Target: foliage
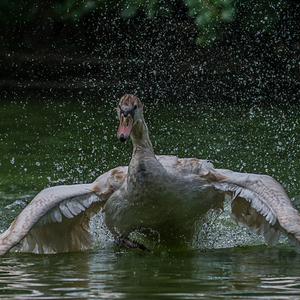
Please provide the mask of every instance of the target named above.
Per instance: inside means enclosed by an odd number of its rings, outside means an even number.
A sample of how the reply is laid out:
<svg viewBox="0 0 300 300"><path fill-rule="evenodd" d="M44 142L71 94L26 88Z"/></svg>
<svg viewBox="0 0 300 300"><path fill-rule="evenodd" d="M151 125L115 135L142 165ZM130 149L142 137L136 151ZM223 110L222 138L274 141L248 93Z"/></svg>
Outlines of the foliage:
<svg viewBox="0 0 300 300"><path fill-rule="evenodd" d="M133 18L142 14L148 18L173 16L179 6L184 10L187 16L193 19L203 34L196 41L200 44L209 44L225 33L228 25L238 20L245 30L250 31L255 31L262 30L268 32L281 16L282 12L289 4L288 0L271 0L267 1L255 0L80 0L50 0L46 1L24 0L18 0L12 1L0 0L1 22L7 24L12 24L34 22L39 18L44 19L50 18L57 22L76 21L80 20L91 11L95 11L104 14L110 12L122 18Z"/></svg>
<svg viewBox="0 0 300 300"><path fill-rule="evenodd" d="M233 0L184 0L185 4L189 7L189 16L195 19L195 22L202 31L203 35L196 40L200 44L207 44L215 40L217 36L217 28L224 22L229 22L233 20L235 11L235 8L233 4Z"/></svg>

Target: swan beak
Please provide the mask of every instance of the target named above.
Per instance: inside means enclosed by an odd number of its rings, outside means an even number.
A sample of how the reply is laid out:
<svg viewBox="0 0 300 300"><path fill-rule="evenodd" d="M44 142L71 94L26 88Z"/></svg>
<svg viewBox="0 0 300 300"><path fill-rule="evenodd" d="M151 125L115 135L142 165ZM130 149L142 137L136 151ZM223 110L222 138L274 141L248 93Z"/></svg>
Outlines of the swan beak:
<svg viewBox="0 0 300 300"><path fill-rule="evenodd" d="M120 117L120 121L119 128L117 133L117 137L121 142L125 142L126 140L130 135L132 129L133 123L133 117L129 114L125 116L123 115L125 114L121 114Z"/></svg>

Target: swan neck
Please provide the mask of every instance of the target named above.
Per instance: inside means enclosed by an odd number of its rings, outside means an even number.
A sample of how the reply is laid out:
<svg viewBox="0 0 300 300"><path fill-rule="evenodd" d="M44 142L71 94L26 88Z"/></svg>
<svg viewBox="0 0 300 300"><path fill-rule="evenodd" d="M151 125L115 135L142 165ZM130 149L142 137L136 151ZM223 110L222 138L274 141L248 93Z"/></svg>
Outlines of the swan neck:
<svg viewBox="0 0 300 300"><path fill-rule="evenodd" d="M130 136L133 144L134 150L133 148L133 153L146 152L154 153L152 144L150 140L149 135L148 129L143 117L144 116L142 116L133 127Z"/></svg>

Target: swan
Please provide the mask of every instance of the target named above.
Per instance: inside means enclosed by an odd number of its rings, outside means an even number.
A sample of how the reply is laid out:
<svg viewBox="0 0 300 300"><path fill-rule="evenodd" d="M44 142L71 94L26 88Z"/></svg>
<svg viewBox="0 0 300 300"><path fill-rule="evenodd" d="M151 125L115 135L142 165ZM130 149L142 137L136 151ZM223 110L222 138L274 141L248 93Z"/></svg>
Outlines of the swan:
<svg viewBox="0 0 300 300"><path fill-rule="evenodd" d="M146 248L142 245L129 239L130 233L137 231L165 246L191 244L195 230L195 222L210 210L222 208L226 193L231 199L231 216L236 222L244 225L258 234L264 236L266 243L275 246L281 233L285 234L296 247L300 250L300 216L282 186L270 176L236 172L224 169L217 169L208 161L195 158L180 158L168 155L155 155L143 114L143 106L139 98L127 93L120 100L116 108L117 114L120 122L116 137L123 143L130 137L133 145L133 152L129 166L120 166L112 169L98 177L93 183L72 185L63 185L44 189L38 194L33 199L15 219L6 231L0 235L0 256L11 250L15 251L41 253L52 253L83 250L93 247L93 239L88 230L91 218L101 210L104 215L106 225L120 244L128 248Z"/></svg>

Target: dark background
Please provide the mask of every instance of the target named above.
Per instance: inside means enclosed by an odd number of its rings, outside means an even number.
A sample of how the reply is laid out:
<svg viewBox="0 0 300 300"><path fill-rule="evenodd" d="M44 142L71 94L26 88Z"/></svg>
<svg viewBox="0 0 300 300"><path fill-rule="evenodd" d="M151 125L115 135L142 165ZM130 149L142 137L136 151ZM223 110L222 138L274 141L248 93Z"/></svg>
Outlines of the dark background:
<svg viewBox="0 0 300 300"><path fill-rule="evenodd" d="M300 6L297 1L212 1L176 0L162 1L158 0L120 1L22 1L18 0L11 3L0 1L1 19L0 57L1 61L0 90L4 97L13 94L22 98L22 93L32 89L39 95L61 91L69 93L101 94L108 93L114 96L119 96L125 92L132 92L145 97L174 98L188 99L200 96L210 101L215 98L236 102L273 103L280 104L297 103L299 99L300 33Z"/></svg>

